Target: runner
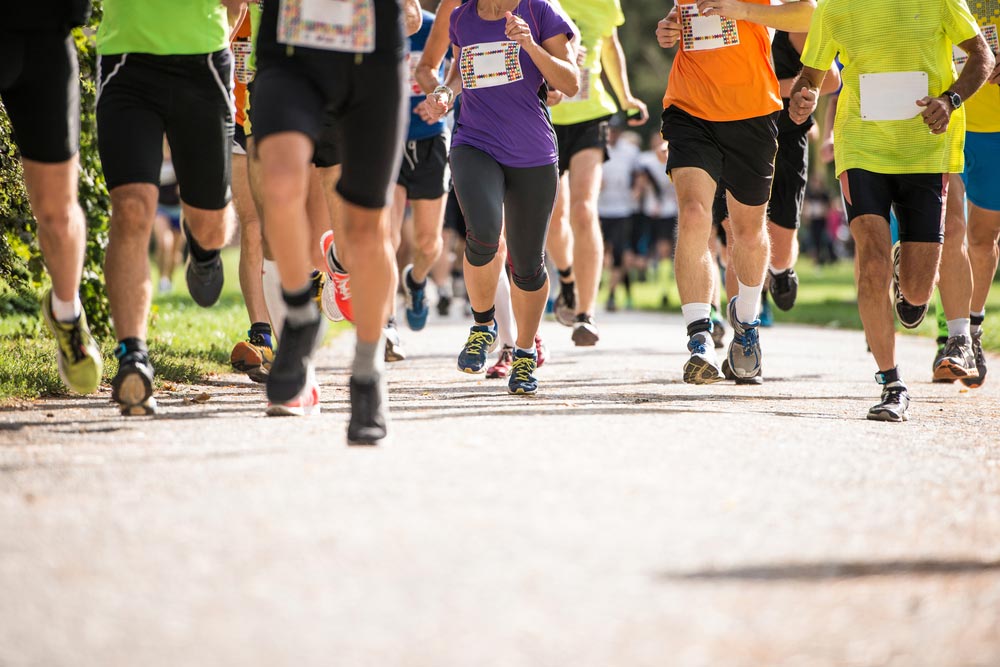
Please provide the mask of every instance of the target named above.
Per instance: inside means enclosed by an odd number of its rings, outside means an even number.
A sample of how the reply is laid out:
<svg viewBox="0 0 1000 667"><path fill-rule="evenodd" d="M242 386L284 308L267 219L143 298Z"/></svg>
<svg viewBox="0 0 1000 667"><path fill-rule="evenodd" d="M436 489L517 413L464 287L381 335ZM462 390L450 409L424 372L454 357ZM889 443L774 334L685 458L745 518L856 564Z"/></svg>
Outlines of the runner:
<svg viewBox="0 0 1000 667"><path fill-rule="evenodd" d="M595 308L604 261L604 247L601 222L598 213L598 197L602 181L602 163L607 159L608 121L618 109L602 83L602 74L607 77L624 111L630 112L629 125L643 125L649 120L646 105L632 95L617 30L625 21L619 0L562 0L560 5L580 31L579 61L581 76L580 93L552 107L551 113L559 144L560 187L547 247L559 273L559 293L556 303L556 318L564 325L573 327L572 338L577 346L593 346L599 341L599 332L594 320Z"/></svg>
<svg viewBox="0 0 1000 667"><path fill-rule="evenodd" d="M20 153L25 186L38 229L38 239L53 286L42 299L42 312L57 343L57 361L61 379L71 391L85 395L98 390L104 364L98 347L92 336L78 295L87 238L86 220L78 201L80 114L79 65L71 28L86 23L90 10L90 0L58 3L5 3L0 12L0 99L6 109Z"/></svg>
<svg viewBox="0 0 1000 667"><path fill-rule="evenodd" d="M405 119L404 90L406 81L402 25L419 28L419 7L407 1L405 13L397 2L358 3L347 16L336 7L319 7L296 0L265 0L256 50L257 66L253 102L256 151L261 163L265 233L279 269L287 311L281 342L266 383L271 414L319 412L319 393L311 357L321 332L319 311L314 301L310 270L311 240L307 208L311 163L324 126L333 126L342 167L337 189L343 203L344 242L351 254L346 258L351 274L357 341L350 383L351 411L347 440L353 444L375 444L386 437L387 396L385 386L382 329L388 314L392 276L391 249L386 211L391 184L399 169Z"/></svg>
<svg viewBox="0 0 1000 667"><path fill-rule="evenodd" d="M980 387L985 380L987 369L981 341L986 302L997 266L997 243L1000 236L1000 170L997 158L1000 142L1000 66L994 68L987 82L966 104L967 129L964 148L965 169L960 178L952 176L949 188L939 287L946 326L946 336L933 368L935 381L953 381L957 378L969 387ZM970 8L996 57L998 47L997 32L1000 25L1000 4L995 0L970 3ZM966 215L968 219L968 249L966 253ZM965 317L965 306L969 306L970 316ZM963 60L964 53L959 53L959 63Z"/></svg>
<svg viewBox="0 0 1000 667"><path fill-rule="evenodd" d="M203 308L214 304L222 290L223 272L219 249L224 245L232 225L230 201L231 149L233 137L232 70L227 9L217 0L193 0L182 3L162 0L134 3L127 0L106 0L97 38L99 80L97 110L99 151L113 206L106 258L106 280L118 346L119 370L112 383L113 397L125 415L155 414L156 405L152 389L153 369L146 346L147 321L152 293L147 248L155 214L162 154L162 136L167 135L181 195L185 233L190 251L186 275L190 296ZM237 19L243 3L227 1Z"/></svg>
<svg viewBox="0 0 1000 667"><path fill-rule="evenodd" d="M881 402L869 409L867 419L897 422L908 419L909 396L896 364L892 313L886 295L895 284L897 314L904 323L922 317L931 296L941 253L944 206L948 191L948 173L961 173L965 115L962 103L984 83L995 62L964 0L937 0L923 3L916 17L908 0L874 0L866 4L867 21L852 20L856 7L851 0L825 0L815 14L802 57L804 69L792 86L790 118L801 124L815 108L817 93L838 51L845 69L835 124L835 158L857 251L859 309L869 345L878 366L877 381L883 386ZM957 81L951 59L951 42L970 55ZM890 208L896 209L901 243L893 249L889 226Z"/></svg>
<svg viewBox="0 0 1000 667"><path fill-rule="evenodd" d="M615 297L616 288L621 285L625 288L627 309L632 307L631 287L626 260L627 255L631 256L633 231L633 219L638 205L634 193L634 176L637 169L640 150L635 144L622 138L625 122L619 117L615 117L609 124L604 152L607 157L607 163L597 162L597 171L601 174L597 208L604 247L611 259L611 274L608 286L607 310L612 313L618 309ZM589 331L593 320L579 321L580 327L574 326L574 340L579 345L586 343L580 331Z"/></svg>
<svg viewBox="0 0 1000 667"><path fill-rule="evenodd" d="M501 267L496 254L504 222L512 283L512 299L517 327L517 340L508 385L510 393L529 394L537 390L534 338L547 300L548 277L544 262L544 242L557 185L557 145L541 94L543 82L570 96L579 89L578 72L569 43L574 34L569 23L544 0L470 0L451 15L450 36L458 68L453 68L449 83L456 86L461 75L463 95L462 118L454 137L451 157L456 190L469 230L465 255L465 276L476 322L458 360L459 369L471 373L484 372L487 354L497 344L494 301ZM428 106L442 116L454 100L454 87L442 86L428 96ZM505 65L500 71L492 67L501 54Z"/></svg>
<svg viewBox="0 0 1000 667"><path fill-rule="evenodd" d="M738 294L729 298L728 317L734 333L726 358L736 378L755 382L762 378L758 315L770 247L765 229L766 207L771 190L777 134L776 117L782 106L777 78L772 67L768 27L791 31L806 31L815 3L810 0L772 7L767 0L683 0L657 26L659 46L669 48L683 42L674 60L663 105L662 133L671 148L666 168L676 186L679 209L675 272L692 355L684 367L684 381L698 384L719 382L723 377L710 339L712 334L711 308L713 260L709 249L713 201L718 186L726 190L732 225L733 260L728 270L738 276Z"/></svg>
<svg viewBox="0 0 1000 667"><path fill-rule="evenodd" d="M668 295L670 279L668 263L672 263L677 230L677 205L675 188L664 170L669 152L668 143L657 134L649 137L649 150L642 152L637 159L636 186L640 204L639 215L640 225L648 231L651 254L655 261L655 283L662 287L661 307L665 309L670 304Z"/></svg>

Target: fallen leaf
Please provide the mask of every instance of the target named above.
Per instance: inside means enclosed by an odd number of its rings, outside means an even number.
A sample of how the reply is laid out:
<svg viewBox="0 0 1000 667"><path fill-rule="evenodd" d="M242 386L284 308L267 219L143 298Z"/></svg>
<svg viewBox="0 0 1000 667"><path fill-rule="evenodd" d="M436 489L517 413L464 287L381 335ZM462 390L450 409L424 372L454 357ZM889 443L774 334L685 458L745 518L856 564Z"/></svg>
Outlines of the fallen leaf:
<svg viewBox="0 0 1000 667"><path fill-rule="evenodd" d="M203 393L199 394L191 399L193 403L206 403L213 397L207 393Z"/></svg>

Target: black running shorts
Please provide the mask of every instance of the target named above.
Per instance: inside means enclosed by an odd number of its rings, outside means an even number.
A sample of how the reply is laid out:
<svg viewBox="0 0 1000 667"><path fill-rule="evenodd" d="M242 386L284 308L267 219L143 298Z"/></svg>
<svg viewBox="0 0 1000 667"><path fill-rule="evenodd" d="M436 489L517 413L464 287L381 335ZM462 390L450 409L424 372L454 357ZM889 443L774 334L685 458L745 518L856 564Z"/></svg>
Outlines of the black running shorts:
<svg viewBox="0 0 1000 667"><path fill-rule="evenodd" d="M778 146L775 158L775 169L771 194L768 206L768 219L780 227L791 230L798 230L808 179L808 135L804 132L785 132L778 135Z"/></svg>
<svg viewBox="0 0 1000 667"><path fill-rule="evenodd" d="M449 138L446 132L426 139L407 141L404 146L402 163L396 183L405 189L409 200L429 200L438 199L446 194L451 179L448 158L448 150Z"/></svg>
<svg viewBox="0 0 1000 667"><path fill-rule="evenodd" d="M558 163L560 176L567 171L572 157L583 150L590 148L596 148L601 150L605 162L609 157L607 148L609 121L610 117L606 116L601 118L568 125L553 125L557 137L559 158Z"/></svg>
<svg viewBox="0 0 1000 667"><path fill-rule="evenodd" d="M849 222L863 215L875 215L889 221L890 210L894 208L899 224L899 238L901 242L943 242L944 217L949 175L937 173L909 174L881 174L859 169L849 169L839 175Z"/></svg>
<svg viewBox="0 0 1000 667"><path fill-rule="evenodd" d="M0 97L7 111L20 152L25 159L45 163L59 163L67 161L78 152L80 128L79 71L75 43L67 31L7 32L0 27Z"/></svg>
<svg viewBox="0 0 1000 667"><path fill-rule="evenodd" d="M777 147L777 112L763 116L743 120L724 122L707 121L691 115L674 105L663 111L661 134L671 144L666 168L668 173L677 168L692 167L704 170L734 196L736 200L748 206L764 205L769 200L774 169L774 158Z"/></svg>
<svg viewBox="0 0 1000 667"><path fill-rule="evenodd" d="M232 53L225 49L211 54L164 56L137 53L101 56L98 65L99 80L97 114L99 151L108 188L135 183L159 184L163 135L167 135L182 200L190 206L210 210L223 209L231 199L231 170L234 139L234 125L232 93Z"/></svg>
<svg viewBox="0 0 1000 667"><path fill-rule="evenodd" d="M467 228L464 215L457 197L454 187L452 186L447 198L445 210L444 227L452 230L460 237L464 239L467 234Z"/></svg>
<svg viewBox="0 0 1000 667"><path fill-rule="evenodd" d="M600 217L600 224L605 247L611 250L613 267L621 269L624 265L624 253L630 248L633 225L632 217L616 218Z"/></svg>

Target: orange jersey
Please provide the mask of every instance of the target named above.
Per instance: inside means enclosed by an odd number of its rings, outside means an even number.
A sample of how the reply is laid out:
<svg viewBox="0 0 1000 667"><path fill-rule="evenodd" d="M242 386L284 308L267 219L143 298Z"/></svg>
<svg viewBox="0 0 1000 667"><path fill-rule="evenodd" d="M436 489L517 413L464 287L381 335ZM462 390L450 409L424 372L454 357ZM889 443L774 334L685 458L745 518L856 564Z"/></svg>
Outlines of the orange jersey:
<svg viewBox="0 0 1000 667"><path fill-rule="evenodd" d="M725 122L764 116L782 108L778 82L771 60L771 44L767 28L759 24L713 16L700 16L694 0L677 0L679 22L682 26L681 43L673 63L663 104L664 108L674 105L694 116L709 121ZM770 5L769 0L744 0L756 4Z"/></svg>
<svg viewBox="0 0 1000 667"><path fill-rule="evenodd" d="M245 110L247 98L247 85L253 78L252 73L248 66L249 57L252 50L251 35L251 25L249 12L246 12L243 18L232 35L230 43L234 58L234 79L235 119L237 124L243 127L245 120Z"/></svg>

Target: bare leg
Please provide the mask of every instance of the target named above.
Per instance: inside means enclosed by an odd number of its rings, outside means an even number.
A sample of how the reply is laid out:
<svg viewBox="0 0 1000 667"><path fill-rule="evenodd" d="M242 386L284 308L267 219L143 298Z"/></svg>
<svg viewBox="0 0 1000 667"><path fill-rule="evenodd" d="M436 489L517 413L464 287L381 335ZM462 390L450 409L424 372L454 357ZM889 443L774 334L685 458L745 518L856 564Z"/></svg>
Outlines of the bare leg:
<svg viewBox="0 0 1000 667"><path fill-rule="evenodd" d="M119 186L111 190L112 210L108 247L106 251L105 270L107 288L116 335L118 339L132 338L147 339L147 321L152 295L152 288L149 270L148 245L155 215L158 193L155 185L138 183Z"/></svg>
<svg viewBox="0 0 1000 667"><path fill-rule="evenodd" d="M241 290L251 324L269 321L268 311L264 298L261 278L263 265L262 228L251 193L248 169L248 158L244 155L233 155L233 200L240 228L240 249L239 278Z"/></svg>
<svg viewBox="0 0 1000 667"><path fill-rule="evenodd" d="M973 283L972 271L966 245L965 187L959 175L950 176L945 220L944 239L941 257L941 266L939 287L946 320L952 320L969 317L971 306Z"/></svg>
<svg viewBox="0 0 1000 667"><path fill-rule="evenodd" d="M974 276L974 287L970 311L983 312L985 308L993 278L996 274L1000 252L997 244L1000 237L1000 211L993 211L981 208L970 203L969 208L969 255Z"/></svg>
<svg viewBox="0 0 1000 667"><path fill-rule="evenodd" d="M858 306L868 343L880 371L890 370L896 366L895 351L895 336L893 307L890 295L890 287L892 278L891 235L888 221L878 216L866 215L854 219L850 224L856 247L856 259L858 283Z"/></svg>
<svg viewBox="0 0 1000 667"><path fill-rule="evenodd" d="M590 148L574 154L570 161L569 180L570 209L569 218L573 236L573 265L577 287L577 313L590 315L594 313L603 265L604 247L597 210L597 201L600 190L604 156L602 149Z"/></svg>

